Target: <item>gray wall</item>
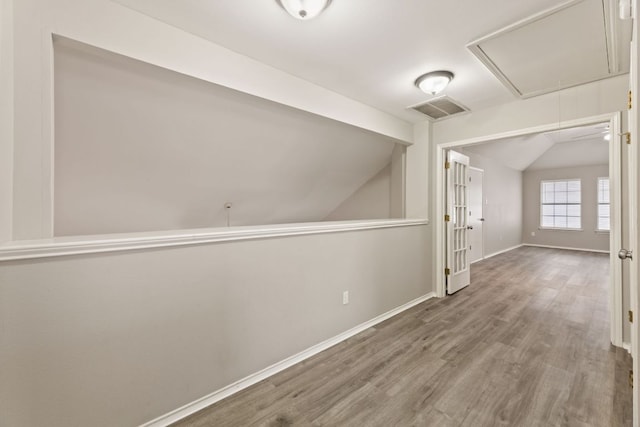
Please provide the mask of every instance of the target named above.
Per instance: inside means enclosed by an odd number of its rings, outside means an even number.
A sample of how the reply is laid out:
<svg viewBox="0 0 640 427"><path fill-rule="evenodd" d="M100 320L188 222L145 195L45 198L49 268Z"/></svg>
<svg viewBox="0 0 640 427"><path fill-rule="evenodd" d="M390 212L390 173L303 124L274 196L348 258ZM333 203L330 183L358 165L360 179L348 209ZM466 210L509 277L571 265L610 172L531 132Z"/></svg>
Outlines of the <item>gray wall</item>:
<svg viewBox="0 0 640 427"><path fill-rule="evenodd" d="M12 237L12 212L13 190L13 143L14 117L13 113L14 101L13 75L14 63L13 34L13 2L9 0L0 0L0 95L0 142L0 242L9 241Z"/></svg>
<svg viewBox="0 0 640 427"><path fill-rule="evenodd" d="M405 147L397 143L393 150L390 163L346 199L332 212L323 220L328 221L397 218L404 218L405 194Z"/></svg>
<svg viewBox="0 0 640 427"><path fill-rule="evenodd" d="M484 253L485 257L521 244L522 238L522 172L507 167L498 162L480 155L462 149L461 152L470 157L470 165L484 170L483 185L484 210L483 214L485 219L484 226Z"/></svg>
<svg viewBox="0 0 640 427"><path fill-rule="evenodd" d="M434 290L430 284L430 244L426 225L191 246L187 247L0 263L0 346L2 426L134 426L164 414ZM350 303L342 306L342 292L350 291Z"/></svg>
<svg viewBox="0 0 640 427"><path fill-rule="evenodd" d="M55 167L54 232L58 236L117 233L225 226L228 212L233 226L321 221L343 201L390 162L396 144L389 139L361 129L98 49L62 39L55 43ZM361 209L364 219L389 218L366 210L366 206ZM223 207L228 201L234 204L230 212Z"/></svg>
<svg viewBox="0 0 640 427"><path fill-rule="evenodd" d="M595 233L597 225L597 178L609 176L608 165L595 165L569 168L536 170L524 172L524 226L522 239L525 244L535 244L549 246L574 248L579 249L609 251L609 233ZM568 179L577 178L581 179L582 195L582 231L545 230L539 229L540 219L540 180ZM531 236L532 231L536 236Z"/></svg>
<svg viewBox="0 0 640 427"><path fill-rule="evenodd" d="M390 201L391 179L391 162L344 201L331 213L323 220L328 221L355 220L362 219L381 218L389 218L391 207Z"/></svg>

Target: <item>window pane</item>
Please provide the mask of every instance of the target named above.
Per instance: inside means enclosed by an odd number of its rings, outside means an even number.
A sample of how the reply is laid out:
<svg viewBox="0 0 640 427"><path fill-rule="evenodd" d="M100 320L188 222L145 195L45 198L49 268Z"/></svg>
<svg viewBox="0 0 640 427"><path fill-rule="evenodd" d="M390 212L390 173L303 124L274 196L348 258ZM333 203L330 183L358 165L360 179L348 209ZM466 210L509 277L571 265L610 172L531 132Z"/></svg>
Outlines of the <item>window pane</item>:
<svg viewBox="0 0 640 427"><path fill-rule="evenodd" d="M556 193L559 192L565 192L567 191L568 183L567 181L556 181L554 184L554 190Z"/></svg>
<svg viewBox="0 0 640 427"><path fill-rule="evenodd" d="M554 202L557 203L567 203L568 199L566 190L562 192L556 192L555 194L555 198Z"/></svg>
<svg viewBox="0 0 640 427"><path fill-rule="evenodd" d="M598 178L597 193L598 202L598 206L597 215L598 213L597 226L598 230L610 230L610 207L609 178Z"/></svg>
<svg viewBox="0 0 640 427"><path fill-rule="evenodd" d="M547 193L553 193L554 189L554 183L552 182L542 182L542 192Z"/></svg>
<svg viewBox="0 0 640 427"><path fill-rule="evenodd" d="M567 191L572 192L580 192L581 188L581 184L579 180L573 180L567 182Z"/></svg>
<svg viewBox="0 0 640 427"><path fill-rule="evenodd" d="M598 181L598 203L609 203L609 179L607 178L599 178Z"/></svg>
<svg viewBox="0 0 640 427"><path fill-rule="evenodd" d="M544 192L543 195L542 202L545 203L554 203L554 194L551 190L551 192Z"/></svg>
<svg viewBox="0 0 640 427"><path fill-rule="evenodd" d="M580 192L572 191L568 193L567 194L567 202L572 203L580 203L581 201Z"/></svg>
<svg viewBox="0 0 640 427"><path fill-rule="evenodd" d="M598 206L598 216L601 217L609 217L610 215L610 207L608 204L604 205L604 204Z"/></svg>
<svg viewBox="0 0 640 427"><path fill-rule="evenodd" d="M579 217L568 217L567 220L567 227L569 228L573 228L577 229L581 228L581 221Z"/></svg>
<svg viewBox="0 0 640 427"><path fill-rule="evenodd" d="M567 215L570 216L576 217L580 217L580 205L568 205L567 208Z"/></svg>
<svg viewBox="0 0 640 427"><path fill-rule="evenodd" d="M553 181L541 181L541 192L540 199L542 203L540 213L540 223L541 227L554 228L570 228L581 229L581 180L555 180ZM605 194L604 185L598 182L599 197Z"/></svg>

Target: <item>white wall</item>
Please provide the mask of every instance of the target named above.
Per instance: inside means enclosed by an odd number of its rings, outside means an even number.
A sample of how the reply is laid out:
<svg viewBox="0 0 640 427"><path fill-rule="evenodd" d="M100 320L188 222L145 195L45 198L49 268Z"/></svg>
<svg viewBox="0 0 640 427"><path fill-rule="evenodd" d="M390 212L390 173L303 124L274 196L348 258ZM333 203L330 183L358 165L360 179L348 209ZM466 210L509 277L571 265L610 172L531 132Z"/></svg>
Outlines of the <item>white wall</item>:
<svg viewBox="0 0 640 427"><path fill-rule="evenodd" d="M53 153L52 96L52 51L51 32L188 75L235 89L404 141L412 141L412 126L392 116L262 64L212 43L107 0L14 0L15 18L14 22L16 54L15 63L15 138L21 142L15 146L13 223L14 239L49 237L52 232L52 157Z"/></svg>
<svg viewBox="0 0 640 427"><path fill-rule="evenodd" d="M609 251L609 233L596 233L597 223L597 177L608 177L609 173L608 165L593 165L568 168L524 171L524 226L522 238L525 244L534 244L590 250ZM565 231L540 229L540 182L544 180L571 179L575 178L581 179L582 200L581 198L582 231ZM530 236L533 231L536 236Z"/></svg>
<svg viewBox="0 0 640 427"><path fill-rule="evenodd" d="M0 0L0 242L12 240L13 172L13 69L14 64L13 57L13 2L9 0Z"/></svg>
<svg viewBox="0 0 640 427"><path fill-rule="evenodd" d="M430 202L430 185L429 170L430 160L433 156L434 149L432 144L431 131L432 127L429 121L414 124L413 145L406 148L406 190L405 194L406 218L431 218L432 209L434 204Z"/></svg>
<svg viewBox="0 0 640 427"><path fill-rule="evenodd" d="M128 58L67 40L56 40L55 45L55 165L54 236L101 234L226 226L227 212L232 226L321 221L344 200L373 176L392 159L395 146L403 153L404 148L387 137ZM389 213L370 212L364 205L358 218L366 219L389 218ZM228 201L234 205L229 211L223 207Z"/></svg>
<svg viewBox="0 0 640 427"><path fill-rule="evenodd" d="M390 167L391 165L390 176L390 218L405 218L405 211L406 173L406 146L399 144L395 144L392 153Z"/></svg>
<svg viewBox="0 0 640 427"><path fill-rule="evenodd" d="M182 247L0 263L0 346L2 425L15 427L40 426L133 426L153 419L398 306L431 292L426 225ZM342 306L342 291L350 291L350 303Z"/></svg>
<svg viewBox="0 0 640 427"><path fill-rule="evenodd" d="M484 244L484 255L488 256L522 244L523 210L522 172L507 167L496 161L460 148L458 151L470 157L470 166L484 170L483 185L483 197L484 201L483 214L485 220L483 224Z"/></svg>

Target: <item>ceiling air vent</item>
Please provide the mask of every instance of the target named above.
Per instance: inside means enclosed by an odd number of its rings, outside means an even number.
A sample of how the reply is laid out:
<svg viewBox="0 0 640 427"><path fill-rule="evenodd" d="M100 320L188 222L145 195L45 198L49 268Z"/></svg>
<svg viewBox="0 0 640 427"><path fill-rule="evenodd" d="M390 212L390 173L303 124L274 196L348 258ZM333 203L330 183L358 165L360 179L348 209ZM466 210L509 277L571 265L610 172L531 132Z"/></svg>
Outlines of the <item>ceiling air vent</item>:
<svg viewBox="0 0 640 427"><path fill-rule="evenodd" d="M426 115L433 120L438 120L469 111L470 110L448 96L438 97L425 103L410 107L412 109Z"/></svg>

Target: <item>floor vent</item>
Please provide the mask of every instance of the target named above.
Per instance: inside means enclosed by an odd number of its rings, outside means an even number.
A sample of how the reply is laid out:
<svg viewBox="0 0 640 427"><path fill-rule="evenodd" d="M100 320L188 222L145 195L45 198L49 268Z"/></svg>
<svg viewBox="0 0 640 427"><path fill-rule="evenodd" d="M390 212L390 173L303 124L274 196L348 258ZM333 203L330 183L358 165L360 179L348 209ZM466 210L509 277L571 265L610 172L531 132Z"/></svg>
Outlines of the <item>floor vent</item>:
<svg viewBox="0 0 640 427"><path fill-rule="evenodd" d="M423 114L434 120L438 120L469 111L470 110L448 96L444 96L433 99L425 103L414 106L410 108Z"/></svg>

